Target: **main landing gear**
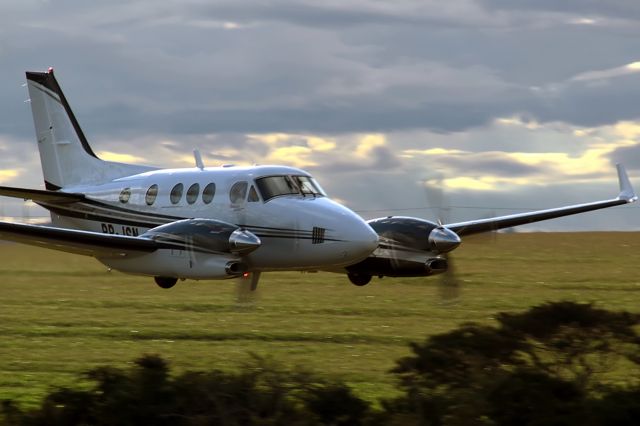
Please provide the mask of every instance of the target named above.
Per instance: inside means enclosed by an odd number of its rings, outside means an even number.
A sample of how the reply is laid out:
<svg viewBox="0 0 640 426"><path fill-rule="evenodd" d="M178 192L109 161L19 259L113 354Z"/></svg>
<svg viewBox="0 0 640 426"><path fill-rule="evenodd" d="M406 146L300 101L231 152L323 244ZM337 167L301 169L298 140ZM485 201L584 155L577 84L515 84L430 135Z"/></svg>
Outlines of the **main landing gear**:
<svg viewBox="0 0 640 426"><path fill-rule="evenodd" d="M371 275L365 274L354 273L350 273L349 272L348 277L352 284L356 285L357 286L362 286L366 285L371 281L372 277Z"/></svg>
<svg viewBox="0 0 640 426"><path fill-rule="evenodd" d="M171 277L167 277L156 276L154 279L157 285L160 287L164 289L168 289L173 287L177 282L177 278Z"/></svg>

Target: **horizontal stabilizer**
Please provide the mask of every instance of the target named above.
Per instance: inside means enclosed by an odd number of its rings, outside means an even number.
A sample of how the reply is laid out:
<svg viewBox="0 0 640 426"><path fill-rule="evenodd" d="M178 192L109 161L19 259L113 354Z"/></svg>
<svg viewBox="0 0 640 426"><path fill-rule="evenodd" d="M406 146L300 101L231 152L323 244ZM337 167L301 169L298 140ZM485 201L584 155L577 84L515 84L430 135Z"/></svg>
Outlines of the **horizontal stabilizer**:
<svg viewBox="0 0 640 426"><path fill-rule="evenodd" d="M3 196L17 198L21 198L25 200L31 200L35 202L43 202L55 204L68 204L82 201L86 198L83 194L71 193L66 193L57 191L53 191L34 189L20 188L0 186L0 196Z"/></svg>

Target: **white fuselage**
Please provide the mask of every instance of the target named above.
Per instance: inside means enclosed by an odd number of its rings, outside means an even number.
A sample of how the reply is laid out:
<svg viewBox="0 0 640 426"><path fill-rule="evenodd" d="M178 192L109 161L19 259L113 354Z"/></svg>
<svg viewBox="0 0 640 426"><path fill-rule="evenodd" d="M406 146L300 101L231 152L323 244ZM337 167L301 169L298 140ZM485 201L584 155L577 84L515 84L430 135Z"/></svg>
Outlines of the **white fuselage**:
<svg viewBox="0 0 640 426"><path fill-rule="evenodd" d="M304 193L276 195L267 200L255 180L267 177L298 176L313 181L309 174L299 169L277 166L233 167L162 169L122 178L98 186L82 186L65 188L64 192L83 193L88 201L67 206L44 206L50 209L55 226L105 233L138 236L156 226L187 218L203 218L219 220L237 225L250 231L260 238L262 246L242 259L252 271L335 269L353 264L365 258L376 249L378 238L376 233L354 212L325 196L314 180L315 189ZM181 265L188 261L193 271L189 278L207 278L206 267L198 274L196 265L213 261L202 254L173 251L169 259ZM136 273L136 267L130 259L101 258L102 262L117 269ZM134 263L150 261L156 264L155 255L137 258ZM216 185L212 198L211 184ZM177 190L178 184L182 184L182 191Z"/></svg>

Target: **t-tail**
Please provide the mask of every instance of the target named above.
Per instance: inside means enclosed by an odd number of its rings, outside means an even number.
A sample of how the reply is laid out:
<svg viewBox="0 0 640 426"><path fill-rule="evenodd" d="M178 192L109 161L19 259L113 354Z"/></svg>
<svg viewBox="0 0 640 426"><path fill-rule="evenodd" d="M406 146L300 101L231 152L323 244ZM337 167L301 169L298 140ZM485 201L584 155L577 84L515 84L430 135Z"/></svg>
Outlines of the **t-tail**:
<svg viewBox="0 0 640 426"><path fill-rule="evenodd" d="M53 69L49 68L48 72L27 72L26 75L31 105L46 190L57 190L72 186L101 184L122 177L140 173L153 169L149 167L104 161L96 155L89 144L54 75Z"/></svg>

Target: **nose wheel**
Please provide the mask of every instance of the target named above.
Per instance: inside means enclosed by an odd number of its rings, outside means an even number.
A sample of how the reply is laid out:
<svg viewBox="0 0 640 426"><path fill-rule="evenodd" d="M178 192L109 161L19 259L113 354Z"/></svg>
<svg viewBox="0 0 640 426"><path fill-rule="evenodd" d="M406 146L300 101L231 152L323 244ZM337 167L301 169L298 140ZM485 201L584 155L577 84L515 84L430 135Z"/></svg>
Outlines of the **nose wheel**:
<svg viewBox="0 0 640 426"><path fill-rule="evenodd" d="M354 273L350 273L349 272L348 277L351 283L357 286L362 286L366 285L371 281L372 277L371 275L365 274Z"/></svg>
<svg viewBox="0 0 640 426"><path fill-rule="evenodd" d="M177 278L171 277L167 277L155 276L154 279L157 285L162 288L164 289L168 289L173 287L176 283L177 282Z"/></svg>

